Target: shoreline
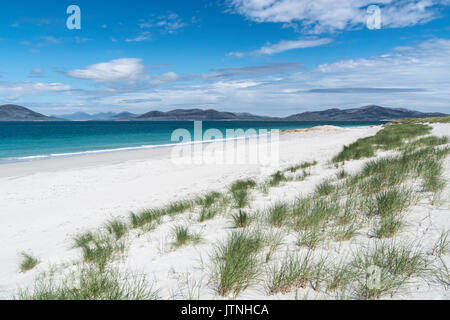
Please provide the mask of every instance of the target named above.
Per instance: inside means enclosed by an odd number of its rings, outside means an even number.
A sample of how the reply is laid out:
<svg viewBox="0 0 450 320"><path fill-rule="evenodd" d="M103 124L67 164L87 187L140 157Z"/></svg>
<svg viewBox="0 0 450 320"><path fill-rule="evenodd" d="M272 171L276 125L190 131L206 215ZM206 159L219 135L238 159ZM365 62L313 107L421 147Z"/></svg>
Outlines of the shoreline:
<svg viewBox="0 0 450 320"><path fill-rule="evenodd" d="M245 139L245 140L267 136L270 137L271 133L270 132L266 134L262 134L254 136L248 136L210 140L194 141L183 143L178 143L155 145L144 145L133 147L121 147L109 149L90 150L78 152L68 153L39 155L22 157L14 158L0 158L0 165L7 164L48 160L75 157L80 157L99 154L106 154L118 152L127 152L134 151L155 149L164 148L173 148L179 146L192 146L198 144L207 145L215 142L219 142L236 141ZM280 133L286 133L286 131L280 131Z"/></svg>
<svg viewBox="0 0 450 320"><path fill-rule="evenodd" d="M37 275L53 269L58 277L77 271L83 264L80 250L73 247L74 237L83 233L98 230L114 218L130 223L130 212L140 214L141 210L162 208L175 201L194 199L211 191L227 194L232 183L239 179L253 179L260 186L277 170L292 174L289 167L307 162L312 163L306 178L294 179L271 188L267 193L259 189L252 191L248 212L264 225L264 232L283 232L285 242L272 262L283 262L285 252L306 252L304 248L298 247L294 229L267 226L266 211L279 203L288 203L317 191L317 186L336 178L342 168L350 175L358 173L371 158L348 161L338 168L330 164L330 159L342 150L342 146L350 144L359 139L375 135L380 129L380 127L346 128L331 131L324 128L307 132L292 132L280 136L280 161L276 168L264 168L259 165L223 165L193 164L173 165L162 152L159 159L150 156L156 150L146 150L138 160L135 156L118 159L113 153L102 159L95 157L75 157L66 162L67 167L56 171L52 165L43 170L42 162L35 162L35 172L18 177L0 178L0 202L5 204L0 216L0 239L4 248L0 254L0 298L9 299L21 288L31 288ZM199 286L199 299L221 298L204 282L210 275L198 264L209 264L216 244L224 241L235 228L228 209L211 220L199 220L200 211L193 209L178 215L164 217L155 227L131 229L125 239L128 244L125 254L111 262L111 267L142 273L155 280L161 294L160 299L178 299L175 290L187 290L179 287L183 277L187 277ZM441 205L433 206L427 196L409 210L407 223L398 236L400 242L422 240L425 252L430 252L444 229L449 229L448 199ZM351 239L340 243L330 239L314 251L317 257L330 254L334 259L341 259L344 254L363 247L372 237L368 224ZM417 287L407 287L392 299L433 297L444 298L449 294L436 286L428 287L422 285ZM184 225L201 236L199 244L175 248L173 240L174 227ZM267 295L261 288L251 287L238 299L294 299L294 292L284 295ZM39 259L39 263L34 269L22 274L18 268L21 252L26 252ZM448 125L433 125L433 134L437 136L448 135ZM328 297L326 293L309 289L305 294L310 293L320 299ZM81 165L79 159L96 158L90 166ZM448 180L449 157L445 164L444 178ZM376 158L394 154L393 151L381 151ZM48 163L58 164L68 159L54 159ZM447 185L445 197L450 190Z"/></svg>
<svg viewBox="0 0 450 320"><path fill-rule="evenodd" d="M198 141L191 141L184 143L171 142L158 144L149 144L143 143L139 145L125 145L114 147L95 149L91 149L88 145L84 150L69 152L58 152L39 154L33 154L24 156L0 157L0 166L7 164L21 162L40 161L50 159L83 156L92 154L96 154L118 152L122 152L138 150L162 148L169 148L180 145L189 144L195 144L199 143L204 144L210 143L216 141L223 141L236 140L250 137L247 136L243 137L238 136L236 137L228 138L224 137L224 138L211 141L204 140ZM271 130L278 130L280 134L292 132L309 132L309 131L328 127L345 128L352 128L378 126L379 125L369 124L350 126L337 126L324 124L306 128L290 129L263 129L268 131L268 133L261 134L257 134L257 136L263 136L267 134L270 135ZM102 122L100 121L81 121L84 122ZM329 122L327 121L316 121L319 122ZM263 130L262 127L256 130ZM338 122L346 122L344 121L335 121ZM243 130L249 130L247 128Z"/></svg>
<svg viewBox="0 0 450 320"><path fill-rule="evenodd" d="M237 179L254 178L272 174L273 167L265 170L258 165L213 165L203 164L175 165L166 159L170 148L154 149L123 152L8 164L0 166L0 203L4 204L0 213L0 241L4 249L0 253L0 298L11 296L12 288L33 280L34 272L20 274L17 270L21 252L31 252L40 258L46 265L76 258L80 254L75 250L71 250L73 236L79 233L102 225L109 219L127 216L130 211L138 211L144 208L161 206L174 199L194 196L213 190L222 190ZM370 136L379 131L381 127L346 128L332 133L319 131L307 133L295 133L280 135L280 160L279 167L286 167L300 162L317 160L323 162L340 151L343 145L349 144L362 137Z"/></svg>
<svg viewBox="0 0 450 320"><path fill-rule="evenodd" d="M98 165L105 163L117 164L126 161L152 159L159 160L170 156L171 151L178 146L193 146L197 144L205 145L209 145L215 142L221 143L229 141L238 141L255 137L236 137L234 138L226 138L214 141L194 141L183 143L144 146L81 152L57 155L33 156L32 160L0 162L0 178L20 176L31 174L41 171L58 171L68 169L75 167L80 168ZM280 130L279 135L280 141L287 139L286 137L292 134L307 134L316 132L341 131L341 129L374 128L381 128L381 126L362 126L348 127L326 126L317 126L313 128L285 130ZM270 132L266 134L257 135L256 137L270 136Z"/></svg>

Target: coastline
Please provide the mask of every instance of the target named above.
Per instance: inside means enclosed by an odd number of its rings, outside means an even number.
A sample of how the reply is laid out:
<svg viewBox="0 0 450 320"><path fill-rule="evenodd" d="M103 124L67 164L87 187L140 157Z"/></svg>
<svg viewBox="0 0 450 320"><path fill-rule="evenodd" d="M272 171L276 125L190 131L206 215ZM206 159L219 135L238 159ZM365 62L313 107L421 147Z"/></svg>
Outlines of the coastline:
<svg viewBox="0 0 450 320"><path fill-rule="evenodd" d="M0 267L0 298L9 299L21 288L29 288L40 273L50 270L61 272L76 272L81 251L73 248L73 236L104 226L107 221L118 218L128 221L130 212L138 212L142 209L161 207L173 201L193 198L211 191L227 192L229 185L239 179L254 179L260 184L276 170L284 170L299 163L317 161L317 165L312 170L312 175L305 180L291 182L272 189L268 196L258 192L253 196L252 212L262 212L280 201L290 201L313 192L318 184L335 176L341 170L329 164L330 159L342 150L343 146L377 133L382 127L378 126L287 133L280 135L280 162L277 168L262 168L258 165L174 165L167 157L169 148L123 152L11 164L6 165L10 173L0 178L0 202L6 204L0 215L0 240L3 246L0 258L3 263ZM172 290L178 290L183 277L188 276L203 289L200 299L213 299L220 298L205 284L206 270L199 266L207 262L213 251L215 243L223 241L233 228L228 216L219 216L210 221L199 223L195 213L187 213L174 217L168 217L154 230L147 232L139 229L131 232L132 242L125 257L114 262L114 266L126 270L137 270L156 280L163 299L177 299ZM432 206L425 199L412 208L408 214L408 225L400 236L401 241L416 241L418 236L428 250L432 249L442 230L449 229L448 201L441 206ZM172 235L174 226L183 224L202 234L202 240L199 245L173 249ZM407 288L397 295L396 299L434 298L449 299L448 292L432 287ZM330 242L316 252L339 257L342 251L351 251L367 240L367 236L362 234L347 242ZM20 252L28 252L39 258L40 262L36 268L26 273L19 273ZM268 296L259 289L250 288L239 299L279 299L280 296ZM346 162L345 169L349 174L357 173L370 158ZM440 136L447 135L449 125L433 125L433 134ZM298 250L293 237L276 258L280 260L285 249ZM325 298L313 290L309 298ZM284 299L294 299L294 292L280 297ZM445 163L447 174L450 163L448 158ZM14 165L16 172L23 171L18 175L12 175ZM445 196L450 190L447 185ZM392 153L381 152L386 156Z"/></svg>
<svg viewBox="0 0 450 320"><path fill-rule="evenodd" d="M33 122L9 122L5 128L0 128L0 134L7 138L0 142L0 165L7 163L35 161L56 158L80 156L95 154L157 148L171 147L184 144L170 138L172 133L187 132L191 134L186 143L208 143L209 141L199 139L197 130L202 130L202 136L212 131L221 132L222 136L216 137L215 141L221 141L229 139L240 139L244 131L248 134L249 130L255 131L255 135L259 134L264 135L263 131L268 130L270 135L271 130L287 131L299 128L310 129L330 125L329 121L317 121L301 122L295 121L288 125L282 121L266 121L267 126L258 121L242 121L238 120L228 121L183 121L139 121L139 126L123 126L117 121L80 121L68 122L62 126L51 127L50 132L39 123ZM360 121L354 122L336 121L333 125L340 127L358 127L378 125L382 125L382 122L368 122ZM229 129L235 131L235 136L227 134ZM13 134L16 130L22 133L18 135ZM18 127L14 124L19 123ZM194 126L194 132L191 131Z"/></svg>
<svg viewBox="0 0 450 320"><path fill-rule="evenodd" d="M0 268L0 298L9 298L18 284L30 283L34 276L34 271L23 275L17 271L20 252L29 251L39 256L48 264L57 263L61 258L70 260L78 256L78 252L71 250L73 236L80 232L103 225L109 218L126 217L130 211L162 205L176 198L185 198L213 190L222 190L237 179L261 177L261 168L257 165L175 165L167 159L170 148L87 155L85 156L6 164L0 166L0 203L5 204L0 214L0 241L3 247L0 258L3 262ZM325 162L345 145L351 143L359 138L372 135L381 129L379 127L368 127L346 128L332 133L332 140L329 132L295 133L280 135L280 166L285 167L304 161L318 160Z"/></svg>
<svg viewBox="0 0 450 320"><path fill-rule="evenodd" d="M112 164L130 160L157 159L163 159L170 156L171 151L174 147L186 145L185 146L198 144L209 145L215 141L192 141L185 143L179 143L158 145L154 145L108 149L86 151L63 154L43 155L31 156L0 162L0 178L4 177L19 176L26 174L30 174L41 171L48 171L69 169L75 167L82 167L93 166L108 162ZM340 127L325 125L302 129L295 129L279 130L280 138L284 139L285 134L318 132L323 131L334 131L346 128L360 128L381 127L379 126L368 126ZM224 142L234 140L248 139L248 137L238 137L229 139L225 138L216 140L216 142ZM256 137L266 136L263 134Z"/></svg>

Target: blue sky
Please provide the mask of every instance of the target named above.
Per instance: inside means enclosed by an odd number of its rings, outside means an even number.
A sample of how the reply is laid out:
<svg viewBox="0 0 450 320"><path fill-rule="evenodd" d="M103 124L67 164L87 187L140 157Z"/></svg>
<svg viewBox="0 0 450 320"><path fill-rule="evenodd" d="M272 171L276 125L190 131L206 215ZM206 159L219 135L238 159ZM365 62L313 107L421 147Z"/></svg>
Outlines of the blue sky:
<svg viewBox="0 0 450 320"><path fill-rule="evenodd" d="M139 113L155 110L165 111L180 108L212 108L220 110L282 116L309 110L358 107L369 104L429 111L450 112L450 0L381 0L377 2L362 0L234 0L146 1L138 0L8 1L2 0L0 4L0 104L11 103L23 105L46 114L63 114L79 111L91 113L109 111L129 111ZM81 30L68 30L66 8L73 3L81 8ZM367 9L372 4L380 7L381 29L367 28Z"/></svg>

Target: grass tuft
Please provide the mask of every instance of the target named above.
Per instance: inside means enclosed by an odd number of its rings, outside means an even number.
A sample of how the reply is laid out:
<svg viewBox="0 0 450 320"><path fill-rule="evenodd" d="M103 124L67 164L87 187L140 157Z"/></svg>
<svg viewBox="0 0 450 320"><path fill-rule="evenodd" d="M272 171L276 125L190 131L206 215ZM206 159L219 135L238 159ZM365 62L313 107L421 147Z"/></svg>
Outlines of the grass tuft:
<svg viewBox="0 0 450 320"><path fill-rule="evenodd" d="M109 221L106 225L106 229L108 233L114 236L116 240L120 239L128 232L128 228L127 224L119 220L111 220L113 221Z"/></svg>
<svg viewBox="0 0 450 320"><path fill-rule="evenodd" d="M270 295L284 294L288 293L297 288L306 288L307 285L313 277L314 264L312 258L312 254L310 250L308 253L300 257L298 256L287 255L279 265L273 265L268 267L268 279L266 282L267 293Z"/></svg>
<svg viewBox="0 0 450 320"><path fill-rule="evenodd" d="M443 171L444 171L442 163L435 159L431 159L433 160L425 162L421 169L422 175L423 180L422 185L425 191L432 192L437 197L441 191L445 188L446 182L444 178Z"/></svg>
<svg viewBox="0 0 450 320"><path fill-rule="evenodd" d="M257 278L260 272L258 255L263 246L263 239L260 233L255 231L240 230L233 232L227 241L217 246L213 256L213 274L212 279L217 285L217 291L220 296L226 296L231 293L236 296L251 285Z"/></svg>
<svg viewBox="0 0 450 320"><path fill-rule="evenodd" d="M392 216L397 215L401 213L412 203L413 199L413 195L411 190L404 188L399 188L395 187L377 194L375 198L376 205L375 206L375 211L374 213L380 216Z"/></svg>
<svg viewBox="0 0 450 320"><path fill-rule="evenodd" d="M334 233L334 237L336 241L340 241L340 242L344 241L348 241L354 237L358 233L357 230L358 230L356 226L352 224L352 225L347 226L343 226L336 229Z"/></svg>
<svg viewBox="0 0 450 320"><path fill-rule="evenodd" d="M39 259L36 258L29 254L25 253L21 253L22 259L21 263L20 264L20 270L23 274L24 273L33 269L40 263Z"/></svg>
<svg viewBox="0 0 450 320"><path fill-rule="evenodd" d="M134 229L143 227L146 225L151 225L159 223L162 217L166 214L164 210L162 209L147 209L137 213L130 213L130 219L131 227Z"/></svg>
<svg viewBox="0 0 450 320"><path fill-rule="evenodd" d="M224 197L223 196L221 193L217 192L212 192L208 193L202 197L197 198L195 202L196 204L201 206L205 208L210 208L220 200Z"/></svg>
<svg viewBox="0 0 450 320"><path fill-rule="evenodd" d="M239 212L235 214L232 215L232 218L234 222L235 228L245 228L249 226L251 222L251 218L248 213L242 210L239 210Z"/></svg>
<svg viewBox="0 0 450 320"><path fill-rule="evenodd" d="M294 226L296 230L306 230L315 228L317 229L322 226L323 226L331 219L335 217L339 214L340 210L339 204L332 200L328 198L323 199L307 198L297 200L293 207L293 220Z"/></svg>
<svg viewBox="0 0 450 320"><path fill-rule="evenodd" d="M213 219L219 212L220 211L219 208L214 206L215 207L202 207L199 218L199 222L202 222Z"/></svg>
<svg viewBox="0 0 450 320"><path fill-rule="evenodd" d="M285 223L287 219L290 214L290 208L289 204L281 202L277 203L270 208L268 210L269 223L274 226L276 227L280 227Z"/></svg>
<svg viewBox="0 0 450 320"><path fill-rule="evenodd" d="M153 285L147 282L146 277L130 273L125 273L116 269L108 269L103 272L99 272L97 268L90 266L68 275L58 282L51 276L41 277L36 280L34 287L30 290L20 290L16 298L20 300L114 300L154 300L158 299L158 291L153 290Z"/></svg>
<svg viewBox="0 0 450 320"><path fill-rule="evenodd" d="M448 232L443 232L440 236L433 249L432 254L437 256L440 257L444 255L450 254L450 231L446 231Z"/></svg>
<svg viewBox="0 0 450 320"><path fill-rule="evenodd" d="M181 201L176 201L169 204L164 210L167 215L172 216L178 214L183 213L193 208L194 203L192 202L194 201L186 200L179 200Z"/></svg>
<svg viewBox="0 0 450 320"><path fill-rule="evenodd" d="M450 270L442 258L439 259L439 264L432 272L433 275L437 281L439 283L444 286L444 287L447 291L450 287Z"/></svg>
<svg viewBox="0 0 450 320"><path fill-rule="evenodd" d="M335 189L335 186L329 181L325 181L320 184L316 186L315 193L316 196L327 196L331 194Z"/></svg>
<svg viewBox="0 0 450 320"><path fill-rule="evenodd" d="M290 167L285 170L287 172L295 173L299 170L301 169L304 170L315 166L319 163L317 161L314 161L310 162L304 162L300 164L296 165Z"/></svg>
<svg viewBox="0 0 450 320"><path fill-rule="evenodd" d="M390 150L402 147L406 139L412 139L429 133L433 129L429 126L421 124L388 124L374 136L360 139L348 146L344 146L343 150L331 160L335 163L364 158L373 157L378 149L386 150Z"/></svg>
<svg viewBox="0 0 450 320"><path fill-rule="evenodd" d="M394 242L377 242L374 247L368 249L364 248L355 254L352 264L355 269L361 272L357 291L360 298L365 299L378 299L384 294L389 293L393 293L406 284L412 277L424 275L427 271L428 260L418 249L414 249L412 245L401 246Z"/></svg>
<svg viewBox="0 0 450 320"><path fill-rule="evenodd" d="M175 241L175 245L176 247L180 247L186 245L191 244L195 245L199 243L201 239L201 237L199 234L195 234L189 231L189 228L184 226L177 226L173 229L173 233Z"/></svg>
<svg viewBox="0 0 450 320"><path fill-rule="evenodd" d="M230 189L234 203L234 206L239 209L245 208L249 205L250 199L249 191L257 186L256 182L253 180L250 179L246 180L239 180L233 183Z"/></svg>
<svg viewBox="0 0 450 320"><path fill-rule="evenodd" d="M319 229L318 227L314 227L314 228L300 232L297 243L297 245L302 246L308 247L310 249L316 249L319 244L324 240L324 235L323 230Z"/></svg>
<svg viewBox="0 0 450 320"><path fill-rule="evenodd" d="M328 270L328 276L327 283L329 292L333 292L339 289L345 291L354 281L358 277L357 273L353 269L351 265L341 260L335 265L331 266Z"/></svg>
<svg viewBox="0 0 450 320"><path fill-rule="evenodd" d="M399 232L403 225L404 224L401 218L396 216L388 215L386 216L382 216L379 223L374 232L377 238L381 239L386 238L390 238L394 236Z"/></svg>
<svg viewBox="0 0 450 320"><path fill-rule="evenodd" d="M230 188L231 193L233 193L240 190L247 190L255 188L257 185L255 181L251 179L246 179L248 180L238 180L233 183Z"/></svg>
<svg viewBox="0 0 450 320"><path fill-rule="evenodd" d="M279 171L275 172L277 173L271 175L267 183L269 187L275 187L279 186L282 182L288 181L288 179L284 174L283 172Z"/></svg>
<svg viewBox="0 0 450 320"><path fill-rule="evenodd" d="M80 234L74 237L74 248L82 248L88 246L93 240L94 242L95 237L93 233L89 231L82 234Z"/></svg>
<svg viewBox="0 0 450 320"><path fill-rule="evenodd" d="M242 209L250 205L250 198L249 191L247 190L238 190L232 194L234 202L234 206L239 209Z"/></svg>
<svg viewBox="0 0 450 320"><path fill-rule="evenodd" d="M106 268L108 264L116 255L120 253L124 253L126 247L124 242L111 237L110 235L100 234L95 235L90 232L75 237L75 243L74 247L82 250L83 258L84 263L97 265L99 272L103 272Z"/></svg>
<svg viewBox="0 0 450 320"><path fill-rule="evenodd" d="M348 173L343 169L339 171L336 175L339 180L342 180L348 177Z"/></svg>

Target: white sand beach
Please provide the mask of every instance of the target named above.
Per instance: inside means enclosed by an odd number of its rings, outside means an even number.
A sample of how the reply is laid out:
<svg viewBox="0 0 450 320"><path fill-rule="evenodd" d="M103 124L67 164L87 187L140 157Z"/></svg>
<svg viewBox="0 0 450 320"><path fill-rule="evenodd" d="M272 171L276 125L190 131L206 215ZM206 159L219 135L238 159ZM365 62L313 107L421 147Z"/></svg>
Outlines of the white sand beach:
<svg viewBox="0 0 450 320"><path fill-rule="evenodd" d="M260 181L272 173L257 165L220 165L194 164L176 165L170 161L170 148L116 152L0 165L0 298L11 299L19 289L31 286L36 277L43 271L74 268L81 255L80 250L72 248L74 236L82 232L96 229L112 218L127 219L130 211L161 206L171 201L190 198L208 191L225 190L236 179L253 178ZM125 257L116 262L120 267L146 274L159 290L161 299L182 299L187 297L190 283L196 291L196 299L220 299L208 281L208 261L215 244L226 237L232 229L230 220L222 216L200 224L195 218L196 212L190 212L165 221L152 232L133 231L128 238L130 244ZM318 161L318 165L312 169L312 175L304 181L296 181L271 189L268 195L256 192L253 196L253 210L263 209L280 200L294 200L298 195L312 192L315 186L328 177L334 177L339 170L328 163L342 148L360 138L374 135L381 127L348 128L313 130L306 132L293 132L280 134L280 169L306 161ZM429 200L423 199L409 211L406 226L399 236L402 240L419 240L426 250L430 250L442 231L450 230L450 187L447 183L440 205L431 206ZM392 296L397 299L450 299L450 293L441 286L433 283L420 282ZM171 231L179 223L188 225L203 236L199 245L173 249ZM297 296L295 292L284 295L268 296L259 286L250 288L238 296L239 299L292 299ZM342 245L336 242L329 243L320 250L331 255L338 255L356 243L367 241L368 236L362 233L349 243ZM21 251L31 253L40 259L39 266L26 273L21 273L19 267ZM329 294L303 289L299 297L331 299ZM450 135L450 124L433 124L433 134L441 136ZM345 169L350 172L360 169L366 160L346 162ZM447 157L445 164L447 182L450 178L450 162ZM285 243L285 249L291 248L293 244ZM445 262L450 262L447 255Z"/></svg>

